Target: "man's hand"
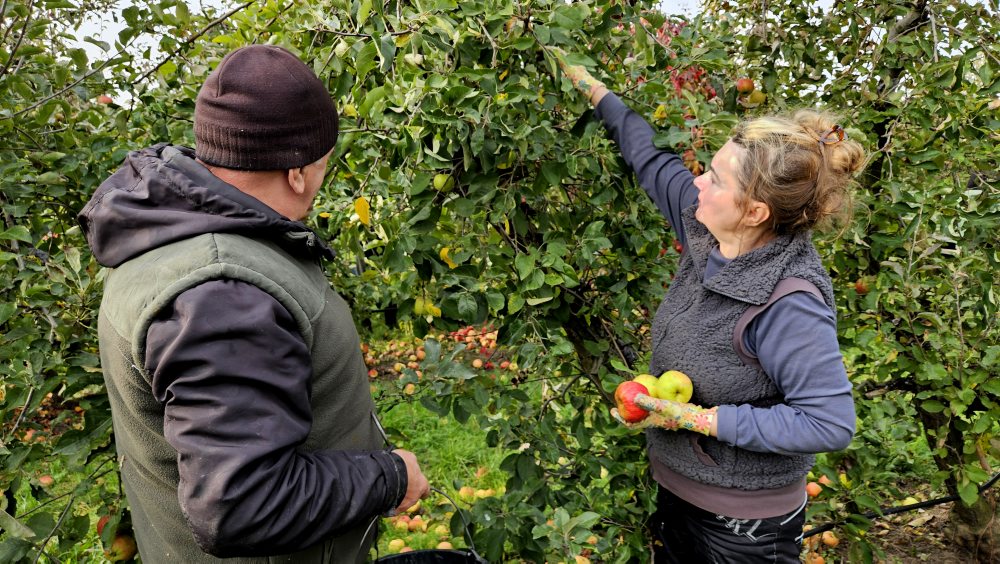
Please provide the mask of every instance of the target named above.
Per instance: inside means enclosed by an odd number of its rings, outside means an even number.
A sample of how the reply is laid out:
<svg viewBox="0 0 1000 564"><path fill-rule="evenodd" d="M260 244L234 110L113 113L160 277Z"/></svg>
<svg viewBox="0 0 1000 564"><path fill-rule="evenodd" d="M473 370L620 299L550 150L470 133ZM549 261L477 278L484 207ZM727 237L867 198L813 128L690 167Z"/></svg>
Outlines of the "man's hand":
<svg viewBox="0 0 1000 564"><path fill-rule="evenodd" d="M395 514L401 513L413 505L418 501L428 496L430 489L429 483L421 471L416 457L412 452L400 449L391 451L395 454L401 457L405 465L407 473L407 489L403 499L399 506L394 511Z"/></svg>
<svg viewBox="0 0 1000 564"><path fill-rule="evenodd" d="M592 76L586 68L581 65L572 65L567 62L565 51L557 47L551 47L550 50L554 55L560 67L565 75L579 91L586 95L592 104L596 105L607 91L607 89L604 83Z"/></svg>
<svg viewBox="0 0 1000 564"><path fill-rule="evenodd" d="M668 430L684 429L711 436L717 435L715 418L717 407L705 408L692 404L654 398L644 394L638 394L635 398L635 405L649 411L649 415L641 421L634 423L626 423L614 407L611 411L611 416L630 429L644 429L650 427L656 427Z"/></svg>

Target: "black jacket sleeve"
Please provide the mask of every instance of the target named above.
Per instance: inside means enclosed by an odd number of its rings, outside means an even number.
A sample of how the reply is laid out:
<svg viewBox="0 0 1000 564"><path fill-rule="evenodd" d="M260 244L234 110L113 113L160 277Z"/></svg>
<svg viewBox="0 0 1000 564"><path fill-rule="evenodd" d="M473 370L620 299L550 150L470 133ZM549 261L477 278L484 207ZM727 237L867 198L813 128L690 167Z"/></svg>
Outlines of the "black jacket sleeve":
<svg viewBox="0 0 1000 564"><path fill-rule="evenodd" d="M608 92L598 105L595 112L617 144L624 160L635 173L640 184L663 215L667 219L681 243L687 245L680 212L697 203L698 191L693 182L694 176L684 165L680 157L670 152L657 148L653 143L654 130L643 118L630 109L613 93Z"/></svg>
<svg viewBox="0 0 1000 564"><path fill-rule="evenodd" d="M399 504L406 490L406 469L401 457L386 451L356 452L298 451L310 430L312 419L309 392L312 373L309 352L290 313L271 296L250 284L231 280L209 281L185 292L158 316L147 332L146 361L156 399L164 406L164 437L178 452L180 505L202 550L218 556L259 556L301 550L346 527L365 522Z"/></svg>

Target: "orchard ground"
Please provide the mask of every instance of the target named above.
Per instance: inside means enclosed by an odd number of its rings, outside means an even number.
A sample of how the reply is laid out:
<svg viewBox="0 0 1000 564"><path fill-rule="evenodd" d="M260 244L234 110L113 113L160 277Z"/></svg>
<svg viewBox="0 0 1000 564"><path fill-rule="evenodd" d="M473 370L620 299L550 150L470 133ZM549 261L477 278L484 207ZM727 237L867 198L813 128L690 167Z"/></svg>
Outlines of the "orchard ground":
<svg viewBox="0 0 1000 564"><path fill-rule="evenodd" d="M426 389L422 362L426 356L425 339L399 338L363 345L374 394L384 408L383 419L396 446L407 448L417 453L433 486L443 490L465 511L482 499L503 495L505 474L497 469L507 453L487 447L484 433L474 426L459 424L451 418L437 416L420 405L419 400ZM867 535L885 555L873 561L889 563L928 562L951 564L969 562L969 556L949 540L947 530L949 504L945 504L877 519ZM382 555L421 549L467 547L461 523L455 516L455 506L443 496L433 493L429 498L404 515L387 519L378 546ZM495 330L489 325L480 327L467 326L455 331L432 334L427 338L442 344L442 350L456 353L454 358L499 385L519 385L539 381L541 375L527 375L512 366L507 351L497 347ZM842 531L835 529L824 537L817 534L804 542L803 562L848 562L850 545ZM820 475L821 491L810 503L811 508L824 504L842 507L850 498L850 484ZM942 496L925 485L915 484L908 490L918 502ZM603 561L601 550L596 547L582 552L582 558L595 562ZM827 523L823 516L807 520L807 527L816 527Z"/></svg>
<svg viewBox="0 0 1000 564"><path fill-rule="evenodd" d="M472 506L504 495L506 475L499 467L508 453L487 446L486 433L474 425L474 417L462 425L451 417L442 417L426 409L419 400L431 391L428 382L435 376L424 371L432 359L427 359L427 348L440 344L440 356L465 364L479 378L485 379L497 386L524 386L536 398L539 383L545 381L541 374L527 374L508 358L509 351L497 346L495 329L489 326L467 326L454 331L431 333L427 340L403 337L362 344L372 388L390 439L395 446L416 451L432 486L446 493L453 502L436 492L402 515L384 519L378 546L380 556L412 550L467 547L462 520L455 513L456 509L470 510ZM947 537L948 505L937 506L877 519L866 535L885 555L874 562L898 563L921 562L956 564L969 561L969 557ZM110 464L93 468L92 492L67 489L85 476L68 476L56 457L21 488L31 488L35 498L52 503L72 495L80 496L75 517L89 520L88 534L78 542L67 562L95 562L105 560L103 542L96 530L99 519L108 514L117 515L117 508L101 505L102 492L118 490L117 476ZM51 395L38 413L43 431L21 438L42 443L69 428L79 426L88 406L86 400L65 401ZM842 507L850 500L852 483L818 473L813 476L823 489L811 500L808 527L826 524L826 515L816 515L815 508ZM816 535L805 542L803 562L847 562L850 544L841 530L833 530L836 541ZM600 562L613 555L601 550L611 546L596 529L576 562ZM943 495L922 484L901 488L920 502ZM30 515L33 501L21 490L18 502Z"/></svg>

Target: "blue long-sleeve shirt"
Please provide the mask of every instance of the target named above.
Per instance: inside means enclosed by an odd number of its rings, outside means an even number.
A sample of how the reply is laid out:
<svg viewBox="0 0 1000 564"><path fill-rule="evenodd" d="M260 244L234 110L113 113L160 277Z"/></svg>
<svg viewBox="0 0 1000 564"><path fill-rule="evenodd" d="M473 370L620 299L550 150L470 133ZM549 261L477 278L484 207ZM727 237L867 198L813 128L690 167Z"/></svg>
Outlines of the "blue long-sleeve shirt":
<svg viewBox="0 0 1000 564"><path fill-rule="evenodd" d="M855 415L851 384L848 379L837 339L835 315L823 301L809 293L795 292L780 299L753 320L743 335L744 348L759 359L761 366L784 396L784 403L764 408L748 405L720 405L717 412L718 439L731 445L753 451L786 454L826 452L843 449L850 443L855 427ZM640 184L672 227L682 244L687 244L680 212L697 203L698 191L693 183L694 177L677 155L657 148L652 141L654 130L643 118L631 110L614 93L608 93L597 106L596 113L615 140L625 161L635 173ZM728 261L715 247L705 271L705 281L717 273Z"/></svg>

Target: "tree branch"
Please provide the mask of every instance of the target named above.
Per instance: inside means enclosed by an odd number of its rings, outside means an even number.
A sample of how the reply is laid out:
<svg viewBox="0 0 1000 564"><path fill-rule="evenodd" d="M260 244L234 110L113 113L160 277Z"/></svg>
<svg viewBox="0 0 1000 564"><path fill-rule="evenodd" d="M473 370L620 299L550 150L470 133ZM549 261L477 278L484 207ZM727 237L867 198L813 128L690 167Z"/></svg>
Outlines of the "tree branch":
<svg viewBox="0 0 1000 564"><path fill-rule="evenodd" d="M11 51L10 55L2 70L0 70L0 76L5 75L10 67L23 40L28 26L31 20L31 11L35 0L30 0L27 7L28 13L17 40ZM14 24L12 22L11 28L12 30Z"/></svg>
<svg viewBox="0 0 1000 564"><path fill-rule="evenodd" d="M131 83L132 86L147 79L164 65L179 54L183 50L189 46L203 35L213 28L219 25L233 15L242 10L255 3L257 0L250 0L215 19L186 40L153 68Z"/></svg>
<svg viewBox="0 0 1000 564"><path fill-rule="evenodd" d="M9 115L0 117L0 121L9 120L24 114L65 93L101 71L112 61L120 55L124 53L124 49L116 53L115 56L108 59L98 67L94 69L72 83L61 89L45 97L33 104L19 111Z"/></svg>

